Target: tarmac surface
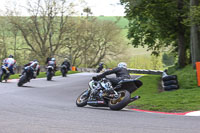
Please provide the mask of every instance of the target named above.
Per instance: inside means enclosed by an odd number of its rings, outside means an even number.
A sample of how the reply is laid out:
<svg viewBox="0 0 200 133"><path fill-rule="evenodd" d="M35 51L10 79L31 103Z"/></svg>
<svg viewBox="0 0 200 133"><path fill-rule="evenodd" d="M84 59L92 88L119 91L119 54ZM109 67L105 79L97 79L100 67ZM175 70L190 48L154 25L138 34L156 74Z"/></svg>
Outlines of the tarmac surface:
<svg viewBox="0 0 200 133"><path fill-rule="evenodd" d="M88 87L88 83L92 76L96 75L96 73L81 73L77 74L73 74L66 77L53 77L53 81L48 81L44 78L40 79L34 79L23 87L17 87L17 80L12 80L7 83L0 83L0 133L106 133L135 133L133 132L142 133L200 133L200 118L189 116L154 113L150 113L125 109L118 111L113 111L108 108L97 108L88 106L84 107L77 107L75 103L77 97Z"/></svg>

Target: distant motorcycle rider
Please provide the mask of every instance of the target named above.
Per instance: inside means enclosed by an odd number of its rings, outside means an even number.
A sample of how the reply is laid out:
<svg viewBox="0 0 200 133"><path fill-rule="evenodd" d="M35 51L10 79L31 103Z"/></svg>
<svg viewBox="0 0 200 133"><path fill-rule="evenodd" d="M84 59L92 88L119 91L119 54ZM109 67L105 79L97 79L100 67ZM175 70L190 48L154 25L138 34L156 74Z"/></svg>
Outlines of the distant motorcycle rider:
<svg viewBox="0 0 200 133"><path fill-rule="evenodd" d="M101 74L94 77L93 76L93 80L99 80L103 78L107 75L114 74L116 74L116 78L107 78L112 84L112 86L116 86L118 83L120 81L124 79L130 79L131 77L129 74L128 70L127 69L127 64L124 62L120 62L117 67L111 70L109 70Z"/></svg>
<svg viewBox="0 0 200 133"><path fill-rule="evenodd" d="M104 66L104 63L102 62L100 63L99 64L99 65L96 71L98 73L103 70Z"/></svg>
<svg viewBox="0 0 200 133"><path fill-rule="evenodd" d="M45 64L47 65L48 63L51 59L51 57L47 57Z"/></svg>
<svg viewBox="0 0 200 133"><path fill-rule="evenodd" d="M7 67L8 67L9 72L11 73L9 74L15 74L13 69L16 67L16 61L13 56L14 55L9 55L9 57L3 60L3 65Z"/></svg>
<svg viewBox="0 0 200 133"><path fill-rule="evenodd" d="M70 63L66 57L65 59L61 65L61 66L64 65L67 67L67 70L70 70L70 65L71 67Z"/></svg>
<svg viewBox="0 0 200 133"><path fill-rule="evenodd" d="M56 60L55 58L50 58L52 59L48 61L47 66L52 66L54 68L54 72L56 72L57 71Z"/></svg>

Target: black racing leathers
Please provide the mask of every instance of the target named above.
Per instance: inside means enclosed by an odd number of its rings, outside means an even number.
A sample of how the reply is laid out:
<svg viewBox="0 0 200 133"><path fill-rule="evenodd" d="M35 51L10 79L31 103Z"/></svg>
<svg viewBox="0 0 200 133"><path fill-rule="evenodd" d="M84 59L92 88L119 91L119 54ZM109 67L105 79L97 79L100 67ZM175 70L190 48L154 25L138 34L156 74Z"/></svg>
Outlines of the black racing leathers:
<svg viewBox="0 0 200 133"><path fill-rule="evenodd" d="M116 78L108 78L114 87L115 86L116 86L120 80L125 79L130 79L131 77L129 74L128 70L125 68L119 67L117 67L111 70L109 70L97 76L98 79L104 78L106 75L115 74L116 74Z"/></svg>
<svg viewBox="0 0 200 133"><path fill-rule="evenodd" d="M70 71L70 63L68 61L64 61L61 65L66 65L68 71L69 69Z"/></svg>

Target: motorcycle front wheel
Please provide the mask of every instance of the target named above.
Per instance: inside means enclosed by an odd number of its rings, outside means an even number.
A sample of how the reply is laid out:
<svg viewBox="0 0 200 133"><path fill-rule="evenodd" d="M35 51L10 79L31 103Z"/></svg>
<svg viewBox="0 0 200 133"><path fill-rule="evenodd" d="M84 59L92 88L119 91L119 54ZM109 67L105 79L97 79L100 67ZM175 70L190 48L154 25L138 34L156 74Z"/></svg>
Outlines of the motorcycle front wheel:
<svg viewBox="0 0 200 133"><path fill-rule="evenodd" d="M83 107L87 105L88 97L89 99L89 94L88 90L86 90L77 98L76 103L76 105L79 107Z"/></svg>
<svg viewBox="0 0 200 133"><path fill-rule="evenodd" d="M126 90L122 90L118 92L119 96L117 99L112 99L108 102L108 106L109 106L111 110L120 110L124 108L129 102L131 97L130 92L129 92Z"/></svg>
<svg viewBox="0 0 200 133"><path fill-rule="evenodd" d="M20 87L25 83L27 82L27 76L28 75L24 74L20 77L18 84L19 88Z"/></svg>
<svg viewBox="0 0 200 133"><path fill-rule="evenodd" d="M4 71L0 70L0 82L2 82L4 73L2 72Z"/></svg>

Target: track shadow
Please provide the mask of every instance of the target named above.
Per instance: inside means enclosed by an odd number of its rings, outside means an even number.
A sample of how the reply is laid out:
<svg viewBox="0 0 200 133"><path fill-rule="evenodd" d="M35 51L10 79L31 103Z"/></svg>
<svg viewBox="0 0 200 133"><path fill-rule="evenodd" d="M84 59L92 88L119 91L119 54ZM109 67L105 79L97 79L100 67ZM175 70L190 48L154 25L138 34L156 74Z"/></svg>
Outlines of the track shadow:
<svg viewBox="0 0 200 133"><path fill-rule="evenodd" d="M31 88L37 88L33 86L22 85L24 86L18 86L18 87Z"/></svg>
<svg viewBox="0 0 200 133"><path fill-rule="evenodd" d="M121 111L119 112L124 111L130 111L128 110L122 110L124 109L120 110L112 110L108 107L94 107L90 106L86 106L81 108L90 109L100 110L111 111Z"/></svg>

